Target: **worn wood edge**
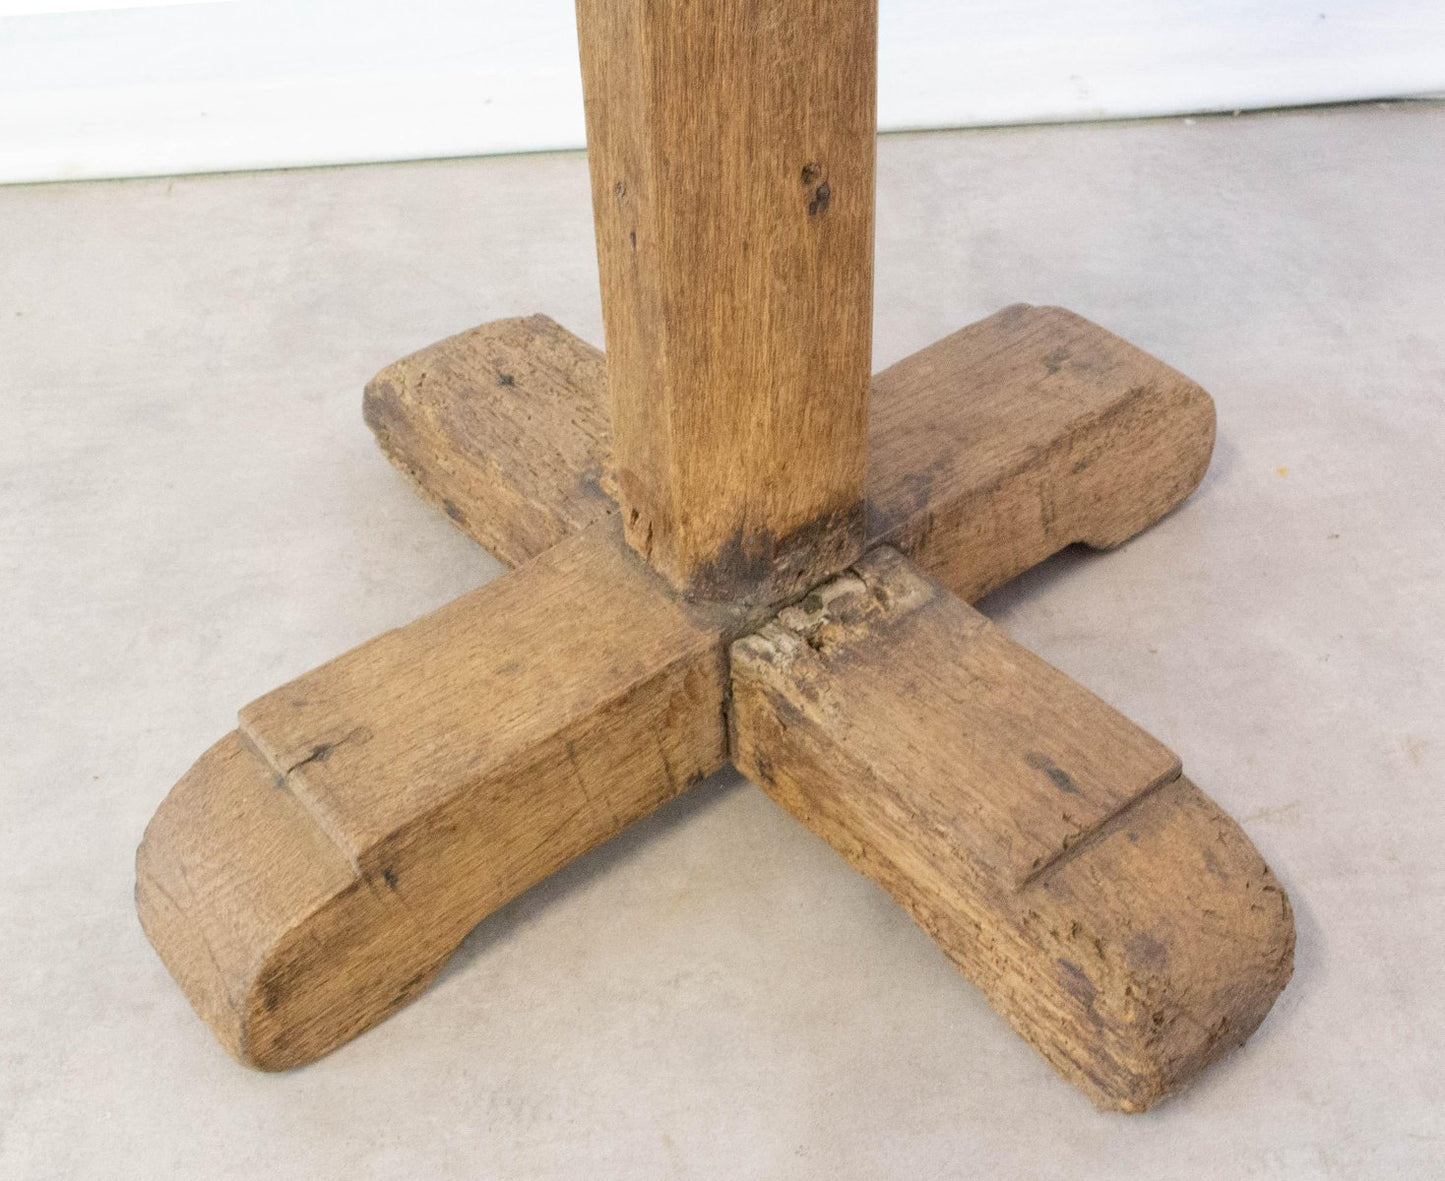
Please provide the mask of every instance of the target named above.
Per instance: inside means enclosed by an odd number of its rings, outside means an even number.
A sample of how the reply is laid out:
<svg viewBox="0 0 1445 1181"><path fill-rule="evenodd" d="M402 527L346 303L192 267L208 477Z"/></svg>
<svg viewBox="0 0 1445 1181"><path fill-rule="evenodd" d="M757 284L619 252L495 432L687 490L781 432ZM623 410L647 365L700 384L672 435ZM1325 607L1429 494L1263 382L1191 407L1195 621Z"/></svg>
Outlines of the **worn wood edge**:
<svg viewBox="0 0 1445 1181"><path fill-rule="evenodd" d="M605 396L604 355L544 315L535 315L489 322L426 347L386 367L365 385L362 414L387 459L399 469L422 495L505 564L516 567L616 510L616 488L606 467L610 431Z"/></svg>
<svg viewBox="0 0 1445 1181"><path fill-rule="evenodd" d="M1216 440L1214 403L1198 384L1104 329L1063 309L1019 304L967 327L877 374L872 385L866 530L869 546L891 543L969 602L1071 544L1115 547L1178 506L1202 481ZM388 457L464 531L509 564L520 565L571 533L617 510L606 457L610 444L602 354L541 315L489 324L431 346L385 369L366 387L366 417ZM570 397L558 397L558 377L570 384ZM828 574L851 559L840 550ZM533 354L547 359L545 366L526 363Z"/></svg>
<svg viewBox="0 0 1445 1181"><path fill-rule="evenodd" d="M368 418L390 459L467 531L519 563L614 511L598 458L605 450L605 416L587 415L585 391L599 384L601 355L542 316L491 324L424 350L367 389ZM252 1064L279 1068L315 1057L392 1011L423 988L456 943L428 950L404 979L389 977L358 1027L320 1037L314 1030L290 1045L275 1040L285 1021L252 1020L266 993L260 964L279 962L274 931L242 948L226 948L215 924L189 922L181 911L211 906L218 895L195 891L174 851L182 832L212 824L229 835L207 855L227 854L235 864L266 864L275 852L266 841L293 841L324 872L309 914L332 910L338 924L364 931L376 906L362 897L362 882L374 899L374 883L314 816L270 808L255 787L282 774L260 756L252 736L230 735L201 758L159 810L137 857L137 904L147 932L198 1011L232 1052ZM452 447L476 435L489 413L488 438L502 428L515 455L530 453L541 435L559 435L553 463L531 471L475 462L475 452L462 450L454 466ZM480 407L481 418L454 415L457 383L474 383L480 353L504 395L535 384L511 372L542 373L536 380L550 396L519 415L506 411L529 403L496 400ZM266 884L240 875L235 883L207 887L255 896L236 910L266 916ZM1002 576L966 571L953 577L983 585ZM742 630L736 617L717 626L727 639ZM1098 530L1083 540L1113 545L1114 534ZM1134 390L1128 402L1148 413L1149 398ZM352 868L332 881L336 855ZM1212 443L1212 405L1188 394L1184 400L1207 407ZM1040 309L1014 308L999 315L1008 319ZM439 372L452 374L449 383L426 381ZM459 363L466 371L460 378L448 366ZM1082 433L1092 438L1098 415ZM1171 470L1185 470L1166 455ZM927 498L914 514L927 514ZM262 842L243 853L247 841Z"/></svg>
<svg viewBox="0 0 1445 1181"><path fill-rule="evenodd" d="M249 1065L268 1065L250 1051L250 1030L262 1006L256 981L269 947L289 930L300 898L317 910L352 884L352 868L289 793L279 789L269 768L256 759L233 730L206 751L169 792L150 821L136 854L135 902L145 934L195 1010L228 1052ZM203 857L235 864L236 872L212 886ZM208 849L204 838L216 833L217 843Z"/></svg>
<svg viewBox="0 0 1445 1181"><path fill-rule="evenodd" d="M1292 975L1295 932L1289 900L1244 832L1183 774L1139 783L1127 806L1103 816L1021 880L1001 874L971 850L969 831L936 810L949 785L919 782L919 772L873 760L848 733L847 687L863 676L897 689L898 709L908 709L904 670L857 654L873 630L885 633L900 614L930 610L944 589L914 574L878 576L876 552L838 582L862 582L884 607L861 625L838 610L826 586L732 648L731 739L734 765L860 871L887 889L1026 1041L1101 1108L1140 1113L1186 1085L1210 1063L1248 1039ZM950 615L955 635L997 628L961 605Z"/></svg>
<svg viewBox="0 0 1445 1181"><path fill-rule="evenodd" d="M691 614L699 638L672 658L599 692L596 707L547 731L441 795L433 794L383 839L360 848L319 805L304 779L307 766L288 768L267 754L271 710L243 712L252 733L232 732L202 755L159 806L136 853L136 904L144 931L194 1008L228 1052L245 1064L272 1071L301 1065L329 1052L407 1004L424 990L466 934L490 912L726 763L724 712L726 641L745 625L734 614ZM641 566L611 521L564 545L606 547L619 561ZM544 650L531 658L545 662L545 634L498 640L522 652L531 643ZM371 742L384 737L383 727L411 727L415 718L376 718ZM536 580L549 576L542 561L503 578ZM680 610L657 582L657 611ZM411 742L442 741L422 726ZM473 593L483 598L501 579Z"/></svg>
<svg viewBox="0 0 1445 1181"><path fill-rule="evenodd" d="M1114 334L1063 308L1013 305L914 354L875 376L870 437L870 546L890 544L969 603L1074 543L1104 550L1118 546L1177 508L1203 481L1216 441L1214 401L1198 384Z"/></svg>

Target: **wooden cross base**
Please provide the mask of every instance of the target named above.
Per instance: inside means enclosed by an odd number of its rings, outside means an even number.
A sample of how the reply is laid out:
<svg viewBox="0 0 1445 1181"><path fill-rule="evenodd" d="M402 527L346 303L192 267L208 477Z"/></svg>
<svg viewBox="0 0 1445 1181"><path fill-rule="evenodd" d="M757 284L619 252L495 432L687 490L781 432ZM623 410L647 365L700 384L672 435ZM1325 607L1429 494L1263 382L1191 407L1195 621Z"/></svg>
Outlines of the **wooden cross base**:
<svg viewBox="0 0 1445 1181"><path fill-rule="evenodd" d="M387 455L460 527L516 569L431 615L374 639L242 709L239 728L207 751L161 804L137 854L137 905L146 933L200 1015L236 1058L267 1070L298 1066L330 1051L417 997L470 929L507 900L731 761L787 810L887 889L1032 1046L1100 1106L1141 1111L1255 1030L1292 972L1294 928L1287 898L1243 832L1186 778L1174 753L992 626L967 603L1073 542L1111 548L1170 511L1199 484L1214 446L1214 406L1198 385L1100 328L1061 309L1012 306L867 379L871 294L874 5L868 0L705 0L691 6L587 0L579 4L608 357L541 316L484 325L391 365L367 387L365 415Z"/></svg>
<svg viewBox="0 0 1445 1181"><path fill-rule="evenodd" d="M139 850L137 900L146 932L201 1015L235 1056L277 1070L321 1056L416 997L478 920L732 759L777 801L887 888L1048 1061L1102 1105L1141 1110L1255 1029L1292 972L1293 926L1286 897L1241 830L1181 774L1178 758L1090 694L1010 641L965 604L1071 542L1114 546L1180 502L1202 478L1213 444L1213 408L1205 392L1171 369L1076 315L1018 306L964 330L876 377L870 443L870 556L769 621L750 609L680 600L621 541L603 467L608 447L602 355L542 316L486 325L396 363L368 386L366 413L388 455L469 534L519 568L430 616L379 637L245 708L239 729L209 750L163 803Z"/></svg>

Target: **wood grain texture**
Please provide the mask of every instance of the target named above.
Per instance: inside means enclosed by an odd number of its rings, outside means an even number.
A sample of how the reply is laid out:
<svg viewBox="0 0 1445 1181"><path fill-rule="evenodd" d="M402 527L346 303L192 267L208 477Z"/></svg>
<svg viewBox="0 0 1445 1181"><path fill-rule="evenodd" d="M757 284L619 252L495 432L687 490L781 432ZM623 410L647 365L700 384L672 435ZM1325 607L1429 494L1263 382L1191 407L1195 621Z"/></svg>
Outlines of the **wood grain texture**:
<svg viewBox="0 0 1445 1181"><path fill-rule="evenodd" d="M957 594L971 601L1075 541L1102 548L1119 544L1179 504L1198 485L1209 463L1215 436L1214 405L1206 392L1179 372L1104 329L1064 309L1020 304L961 330L878 374L873 380L869 419L867 497L869 542L893 544ZM467 533L511 565L526 561L561 537L617 510L605 473L611 441L601 354L542 315L488 325L438 343L384 370L367 388L367 416L388 456Z"/></svg>
<svg viewBox="0 0 1445 1181"><path fill-rule="evenodd" d="M628 541L676 587L692 597L771 602L799 592L861 553L871 324L877 0L700 0L681 6L641 0L577 0L579 32L606 337L616 470Z"/></svg>
<svg viewBox="0 0 1445 1181"><path fill-rule="evenodd" d="M137 905L147 934L196 1009L226 1047L244 1062L272 1070L297 1065L327 1052L417 996L469 930L491 911L726 762L723 711L726 641L741 626L735 613L682 606L625 545L613 520L555 546L542 557L404 628L386 633L251 704L241 712L241 728L208 751L170 793L148 828L137 858Z"/></svg>
<svg viewBox="0 0 1445 1181"><path fill-rule="evenodd" d="M621 544L603 465L608 437L601 354L541 315L482 326L392 365L367 387L366 415L389 457L470 534L524 569L400 631L386 634L244 709L241 729L207 752L162 805L138 854L138 902L147 931L197 1009L238 1058L271 1068L297 1064L327 1051L417 995L469 928L501 903L722 763L722 648L751 623L741 611L676 603ZM1014 308L955 335L878 376L872 515L875 528L914 546L957 584L979 593L1076 537L1108 544L1186 494L1207 456L1213 421L1207 395L1096 326L1053 309Z"/></svg>
<svg viewBox="0 0 1445 1181"><path fill-rule="evenodd" d="M1119 337L1064 308L1015 305L935 343L876 375L870 415L869 545L890 544L959 596L971 602L1073 542L1106 549L1121 544L1180 504L1201 483L1215 442L1215 410L1209 394L1185 376Z"/></svg>
<svg viewBox="0 0 1445 1181"><path fill-rule="evenodd" d="M615 498L604 468L610 445L610 424L604 396L605 366L602 354L542 315L492 322L438 342L385 368L364 389L363 414L385 454L428 499L505 564L517 566L615 510Z"/></svg>
<svg viewBox="0 0 1445 1181"><path fill-rule="evenodd" d="M1292 973L1294 928L1288 900L1243 832L1185 777L1174 755L1081 687L1005 637L1000 629L885 547L732 647L732 738L734 763L790 812L893 895L1023 1036L1100 1106L1143 1111L1253 1032Z"/></svg>

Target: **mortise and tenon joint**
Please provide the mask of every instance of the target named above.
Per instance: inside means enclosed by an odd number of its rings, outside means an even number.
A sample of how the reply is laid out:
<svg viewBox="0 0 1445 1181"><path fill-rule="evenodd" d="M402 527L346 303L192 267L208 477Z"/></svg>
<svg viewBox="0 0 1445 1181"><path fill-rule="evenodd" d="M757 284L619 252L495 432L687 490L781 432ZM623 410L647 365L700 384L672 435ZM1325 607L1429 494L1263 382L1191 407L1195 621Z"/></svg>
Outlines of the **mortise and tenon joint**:
<svg viewBox="0 0 1445 1181"><path fill-rule="evenodd" d="M1014 305L871 377L875 0L705 0L685 7L634 0L578 0L607 356L542 316L489 323L392 364L366 387L364 415L387 457L458 526L514 569L410 626L387 633L253 702L162 802L137 853L137 906L147 934L194 1007L232 1055L265 1070L297 1066L329 1052L417 997L470 929L503 903L729 762L895 897L1023 1038L1101 1107L1142 1111L1251 1034L1291 975L1294 931L1288 899L1242 831L1183 774L1179 756L994 627L968 603L1071 543L1112 548L1171 511L1200 483L1214 444L1214 406L1194 382L1097 326L1062 309Z"/></svg>

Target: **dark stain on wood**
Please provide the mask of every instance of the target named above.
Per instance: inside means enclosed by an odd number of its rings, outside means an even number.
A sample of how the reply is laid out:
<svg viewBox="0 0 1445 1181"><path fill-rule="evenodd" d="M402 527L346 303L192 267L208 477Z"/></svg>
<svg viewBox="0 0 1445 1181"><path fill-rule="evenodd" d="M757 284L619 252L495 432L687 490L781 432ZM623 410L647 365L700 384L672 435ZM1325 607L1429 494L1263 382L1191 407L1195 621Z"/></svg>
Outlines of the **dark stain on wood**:
<svg viewBox="0 0 1445 1181"><path fill-rule="evenodd" d="M1043 773L1059 791L1069 794L1077 794L1079 789L1071 775L1055 763L1046 755L1040 752L1031 752L1025 757L1028 765Z"/></svg>
<svg viewBox="0 0 1445 1181"><path fill-rule="evenodd" d="M1095 987L1087 975L1072 961L1059 957L1055 962L1060 970L1060 982L1064 990L1087 1010L1092 1011L1096 993Z"/></svg>
<svg viewBox="0 0 1445 1181"><path fill-rule="evenodd" d="M689 600L734 600L742 605L780 607L860 557L864 549L866 505L861 500L842 509L825 514L778 538L771 530L735 531L712 559L699 565L684 593Z"/></svg>

